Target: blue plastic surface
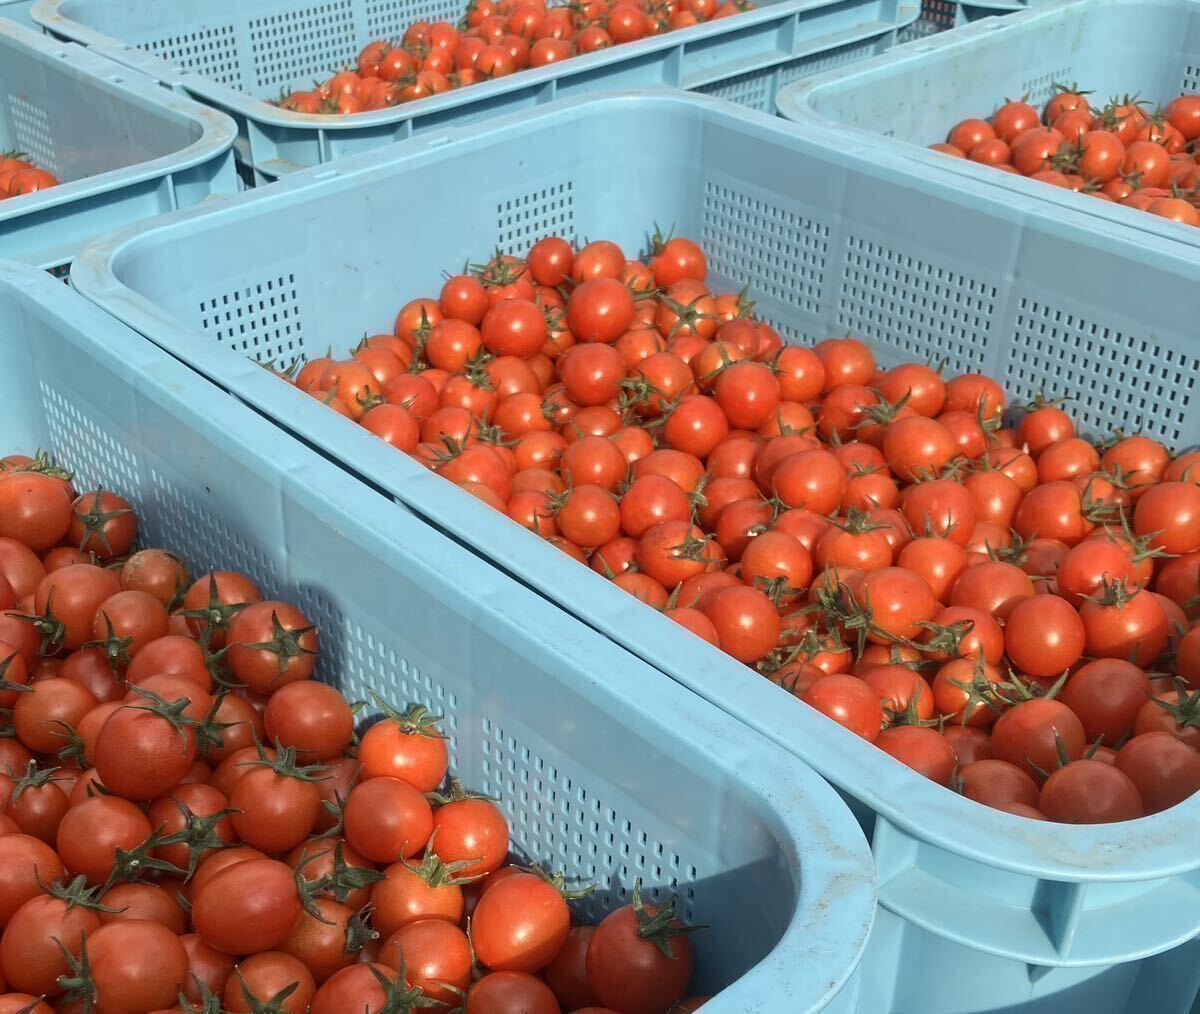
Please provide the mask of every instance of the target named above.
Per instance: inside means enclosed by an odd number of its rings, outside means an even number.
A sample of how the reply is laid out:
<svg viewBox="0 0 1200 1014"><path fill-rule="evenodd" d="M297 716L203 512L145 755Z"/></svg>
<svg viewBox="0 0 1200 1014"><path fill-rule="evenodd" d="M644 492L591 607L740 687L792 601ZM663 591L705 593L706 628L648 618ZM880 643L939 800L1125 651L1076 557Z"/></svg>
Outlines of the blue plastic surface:
<svg viewBox="0 0 1200 1014"><path fill-rule="evenodd" d="M600 885L584 909L592 919L625 902L635 876L656 894L675 889L687 919L711 926L695 936L699 991L722 993L705 1012L789 1011L853 1011L858 963L874 911L871 859L860 829L832 789L807 767L404 512L381 494L352 483L336 468L45 274L0 263L0 430L6 450L44 448L76 473L81 489L106 484L130 498L138 512L144 544L170 546L199 574L212 567L243 569L269 593L297 603L320 625L322 676L356 700L374 690L396 703L420 701L444 715L456 772L466 784L501 797L520 856Z"/></svg>
<svg viewBox="0 0 1200 1014"><path fill-rule="evenodd" d="M976 805L918 776L373 437L248 361L323 352L389 326L404 300L439 290L441 273L497 247L521 252L544 233L611 238L638 252L655 222L703 243L718 283L735 292L748 282L759 311L793 341L851 332L874 339L881 359L946 359L949 373L983 368L1006 383L1013 401L1027 401L1040 390L1073 397L1085 432L1121 425L1183 446L1200 435L1194 390L1200 360L1190 310L1177 296L1200 284L1200 263L1166 240L1130 245L1103 235L1091 220L971 182L954 189L796 131L781 120L679 92L625 94L573 102L376 152L120 236L85 252L72 269L74 285L111 312L504 569L821 770L846 796L873 842L882 913L864 973L864 1013L899 1008L924 1013L1002 1010L1088 985L1099 1013L1135 1011L1137 964L1108 969L1184 943L1200 930L1200 795L1165 814L1111 827L1061 827L1035 823ZM1171 1012L1195 994L1200 965L1192 961L1162 1008ZM962 1007L960 969L988 967L987 988ZM395 242L396 223L419 242ZM901 1001L920 984L920 1006ZM624 156L606 143L620 135Z"/></svg>
<svg viewBox="0 0 1200 1014"><path fill-rule="evenodd" d="M918 18L917 4L902 6L899 0L759 0L758 9L730 18L655 37L386 110L347 117L291 113L269 104L283 89L305 88L355 59L361 47L374 38L399 36L410 22L420 19L460 19L464 0L307 0L176 0L142 5L123 0L41 0L34 7L33 17L54 35L81 43L229 113L238 122L240 156L259 182L434 129L535 107L553 100L607 89L669 85L698 90L772 113L776 90L806 76L879 53L895 43L896 32Z"/></svg>
<svg viewBox="0 0 1200 1014"><path fill-rule="evenodd" d="M62 43L3 18L6 9L0 6L0 150L22 150L62 181L57 188L0 201L0 255L44 268L62 266L88 241L123 225L197 203L214 193L232 193L239 189L232 150L237 128L227 116L156 86L154 82L78 46Z"/></svg>
<svg viewBox="0 0 1200 1014"><path fill-rule="evenodd" d="M27 27L39 30L31 15L31 10L34 0L0 0L0 18L12 20Z"/></svg>
<svg viewBox="0 0 1200 1014"><path fill-rule="evenodd" d="M835 129L843 143L865 144L873 150L892 152L912 161L921 173L935 172L952 180L971 177L1011 193L1027 195L1053 205L1085 212L1115 230L1133 229L1200 245L1200 230L1012 174L929 151L927 145L943 141L951 128L965 117L989 116L1006 97L1024 96L1038 108L1052 95L1054 83L1077 83L1102 104L1115 95L1136 94L1153 106L1200 89L1200 3L1195 0L1055 0L1000 18L992 18L900 48L844 71L837 69L781 89L777 97L778 112L788 120Z"/></svg>

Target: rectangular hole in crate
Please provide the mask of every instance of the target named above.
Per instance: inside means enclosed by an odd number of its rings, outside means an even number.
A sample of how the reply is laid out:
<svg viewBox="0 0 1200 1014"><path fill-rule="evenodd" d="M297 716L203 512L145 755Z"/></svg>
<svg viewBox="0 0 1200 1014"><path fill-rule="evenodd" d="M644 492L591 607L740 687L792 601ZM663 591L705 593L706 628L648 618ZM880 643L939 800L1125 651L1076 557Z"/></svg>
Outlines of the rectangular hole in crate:
<svg viewBox="0 0 1200 1014"><path fill-rule="evenodd" d="M138 461L134 453L114 438L108 428L96 423L44 381L39 384L52 442L51 451L57 463L75 473L75 485L82 490L104 487L114 489L135 490L140 487Z"/></svg>
<svg viewBox="0 0 1200 1014"><path fill-rule="evenodd" d="M326 76L352 61L356 53L353 23L353 6L351 0L332 0L327 3L252 19L249 24L256 87L263 89L300 81L311 75Z"/></svg>
<svg viewBox="0 0 1200 1014"><path fill-rule="evenodd" d="M365 7L368 34L371 38L400 39L410 24L419 20L433 21L442 20L456 23L462 15L464 5L458 0L367 0Z"/></svg>
<svg viewBox="0 0 1200 1014"><path fill-rule="evenodd" d="M1082 432L1097 438L1116 428L1145 433L1175 447L1179 443L1194 392L1200 359L1164 347L1152 340L1113 329L1031 299L1021 298L1002 378L1012 401L1029 401L1039 393L1072 399L1070 407Z"/></svg>
<svg viewBox="0 0 1200 1014"><path fill-rule="evenodd" d="M231 24L206 27L187 33L176 33L140 43L139 48L145 49L174 64L231 86L241 86L241 76L238 64L235 34Z"/></svg>
<svg viewBox="0 0 1200 1014"><path fill-rule="evenodd" d="M303 343L299 298L295 274L288 273L246 286L199 302L200 326L219 342L263 362L272 359L288 359L300 353Z"/></svg>
<svg viewBox="0 0 1200 1014"><path fill-rule="evenodd" d="M847 239L846 260L837 323L857 335L878 341L903 357L932 362L945 361L954 373L980 369L986 361L989 322L995 308L996 288L955 270L935 265L882 245L850 235Z"/></svg>
<svg viewBox="0 0 1200 1014"><path fill-rule="evenodd" d="M790 61L780 66L779 86L782 87L820 72L844 65L875 54L877 44L872 40L847 44L821 53Z"/></svg>
<svg viewBox="0 0 1200 1014"><path fill-rule="evenodd" d="M56 148L51 131L48 115L42 106L21 95L9 93L8 101L17 149L32 158L36 165L57 175L59 171L56 154Z"/></svg>
<svg viewBox="0 0 1200 1014"><path fill-rule="evenodd" d="M1071 67L1065 66L1027 79L1020 85L1020 93L1024 96L1024 100L1037 109L1041 109L1044 104L1052 97L1055 91L1054 84L1069 84L1071 80ZM983 114L989 111L979 111Z"/></svg>
<svg viewBox="0 0 1200 1014"><path fill-rule="evenodd" d="M774 95L774 90L771 86L774 69L768 68L738 75L698 87L698 92L729 101L763 112L773 112L771 105Z"/></svg>
<svg viewBox="0 0 1200 1014"><path fill-rule="evenodd" d="M557 235L573 242L575 237L574 198L573 181L567 181L548 185L536 190L521 193L497 202L497 241L504 251L522 256L534 242L547 235Z"/></svg>
<svg viewBox="0 0 1200 1014"><path fill-rule="evenodd" d="M1200 60L1189 60L1185 65L1183 77L1180 90L1185 93L1190 93L1200 91Z"/></svg>
<svg viewBox="0 0 1200 1014"><path fill-rule="evenodd" d="M442 718L441 729L449 737L448 748L453 758L458 744L460 703L457 695L427 672L419 668L395 650L397 636L392 630L385 637L347 616L319 590L302 585L294 594L295 602L317 626L321 642L321 660L318 666L318 676L338 688L348 699L372 702L372 692L401 711L410 704L421 704ZM368 703L359 718L374 718L380 713L374 703Z"/></svg>
<svg viewBox="0 0 1200 1014"><path fill-rule="evenodd" d="M628 892L635 876L645 878L647 899L658 901L685 881L689 883L699 878L699 869L642 830L635 830L632 822L584 786L580 772L566 771L545 760L494 721L485 717L482 722L484 792L498 796L512 828L512 849L551 872L562 869L569 880L597 883L597 890L581 903L580 913L592 921L628 901ZM681 913L686 921L692 921L694 893L688 888L681 891Z"/></svg>
<svg viewBox="0 0 1200 1014"><path fill-rule="evenodd" d="M200 502L185 492L158 469L152 467L150 471L154 509L144 516L157 530L143 533L146 541L180 550L186 547L186 562L192 574L198 576L213 570L240 570L250 576L268 595L277 593L279 577L273 562L226 522L210 506Z"/></svg>
<svg viewBox="0 0 1200 1014"><path fill-rule="evenodd" d="M822 223L806 218L795 212L708 179L705 184L702 239L712 270L735 283L753 280L755 289L813 315L818 315L826 262L829 228Z"/></svg>
<svg viewBox="0 0 1200 1014"><path fill-rule="evenodd" d="M954 28L956 24L957 12L957 4L951 0L922 0L921 21L934 23L936 30L944 30Z"/></svg>

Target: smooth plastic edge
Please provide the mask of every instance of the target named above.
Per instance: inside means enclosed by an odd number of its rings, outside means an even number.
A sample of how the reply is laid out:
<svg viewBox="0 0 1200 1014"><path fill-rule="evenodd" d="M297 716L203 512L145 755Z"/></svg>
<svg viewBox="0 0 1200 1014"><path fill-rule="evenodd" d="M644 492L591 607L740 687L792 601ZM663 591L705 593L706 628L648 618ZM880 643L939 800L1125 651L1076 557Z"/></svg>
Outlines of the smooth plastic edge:
<svg viewBox="0 0 1200 1014"><path fill-rule="evenodd" d="M810 768L756 732L750 732L702 698L649 667L616 644L572 621L566 629L584 642L577 647L562 638L562 621L556 637L541 636L530 617L541 611L571 618L557 606L488 567L502 588L479 605L499 615L517 639L538 641L550 652L568 655L576 677L588 681L591 695L603 696L614 712L637 700L643 719L666 729L681 743L689 732L696 751L751 793L774 819L782 851L796 866L796 914L814 918L803 924L795 917L768 957L719 994L721 1001L751 1000L753 979L776 983L812 984L812 1011L821 1010L852 977L861 959L874 917L874 866L860 828L833 789ZM353 509L346 507L344 473L223 391L45 273L14 262L0 261L0 297L6 284L24 291L90 342L92 350L143 379L140 392L170 406L181 423L244 458L258 459L265 469L284 472L291 487L321 500L330 513L343 515L346 533L376 544L390 557L415 559L431 573L455 573L461 568L436 566L428 557L465 558L478 567L488 566L474 554L444 538L425 540L417 550L385 535L396 525L395 507L386 497L365 488L357 492ZM818 923L849 906L862 910L862 935L821 934ZM821 973L832 962L846 970L833 978ZM816 952L821 962L795 959ZM605 672L603 681L588 676L593 669ZM220 398L222 412L210 411Z"/></svg>
<svg viewBox="0 0 1200 1014"><path fill-rule="evenodd" d="M81 179L64 182L55 187L0 203L0 224L32 211L68 204L77 199L117 191L130 185L162 178L212 161L231 149L237 137L237 125L228 115L157 86L152 80L74 43L61 43L6 19L0 19L0 37L9 37L18 45L33 50L54 64L62 60L70 70L90 79L92 87L120 98L124 95L135 96L140 103L158 107L160 113L198 125L202 136L175 153ZM60 51L70 56L69 62L58 55ZM123 79L118 83L110 78L118 74Z"/></svg>
<svg viewBox="0 0 1200 1014"><path fill-rule="evenodd" d="M807 755L797 755L908 834L946 850L1009 872L1067 882L1122 882L1158 879L1200 869L1200 853L1164 864L1162 850L1180 851L1180 824L1189 819L1200 828L1200 795L1167 813L1140 819L1136 835L1112 836L1112 828L1127 829L1125 825L1031 827L1032 822L1001 812L977 807L926 780L830 721L800 710L789 716L802 731ZM177 333L188 332L189 340L176 345L175 353L259 406L277 402L281 389L266 372L224 349L214 348L204 336L161 311L117 280L112 267L141 235L162 229L186 233L186 224L201 216L233 214L249 201L288 201L290 196L352 188L359 178L398 175L406 161L433 153L450 154L455 143L477 143L481 134L535 130L540 120L570 116L572 110L588 103L710 106L710 113L777 139L782 136L825 157L839 157L805 133L779 126L780 121L710 97L668 90L634 90L560 101L540 109L417 138L341 160L336 171L326 167L289 175L268 189L227 197L112 234L85 250L72 265L72 283L78 291L152 340L171 346ZM670 671L687 656L690 687L753 726L735 686L747 670L715 650L694 647L670 621L640 606L630 613L652 632ZM1123 866L1086 869L1062 856L1119 853ZM474 503L468 508L479 525L495 525L494 532L515 535L513 529ZM1095 229L1086 215L1052 215L1071 231ZM1029 200L1016 205L1008 198L1005 207L1045 217L1047 212ZM293 419L303 419L306 406L300 396L286 406ZM931 834L931 814L953 834ZM369 453L374 445L363 434L360 450ZM618 594L636 607L636 601L612 589L613 602ZM996 204L998 196L984 193L979 197ZM908 798L911 804L900 809L894 800ZM343 429L348 438L355 430L349 422ZM317 421L319 405L307 417ZM581 579L577 566L569 573Z"/></svg>
<svg viewBox="0 0 1200 1014"><path fill-rule="evenodd" d="M562 63L525 71L502 79L475 85L466 91L437 96L377 112L358 114L352 117L297 113L282 109L203 76L176 67L168 61L149 55L171 71L163 82L180 87L259 123L277 127L340 131L402 123L417 116L431 114L570 77L588 74L608 65L626 63L655 52L702 41L761 24L785 21L795 15L799 17L798 41L803 42L804 14L840 4L846 0L782 0L719 21L698 25L594 53L580 55ZM57 13L64 0L36 0L30 16L48 31L63 35L119 61L118 51L135 48ZM905 27L909 6L896 3L896 24L880 29L887 22L864 22L860 30L847 30L847 36L868 37ZM793 54L785 54L780 62L769 56L763 63L785 62ZM862 0L864 6L874 6L877 0ZM919 6L910 21L919 16ZM857 41L848 37L846 43Z"/></svg>
<svg viewBox="0 0 1200 1014"><path fill-rule="evenodd" d="M1001 191L1024 194L1065 210L1077 211L1120 228L1200 246L1195 228L1107 202L1099 201L1011 173L1004 173L964 160L949 158L913 142L884 137L864 128L840 123L814 110L808 100L820 89L848 84L857 77L885 71L892 66L935 59L940 50L968 50L975 45L985 45L987 37L998 31L1035 31L1039 20L1055 16L1059 10L1077 6L1132 6L1127 0L1052 0L1037 6L1013 8L1013 13L1001 19L989 18L918 40L918 46L899 47L843 68L836 68L787 85L776 93L776 110L781 117L801 125L818 125L836 133L850 136L875 151L886 151L920 167L920 172L931 171L957 180L970 179ZM970 3L962 6L995 8L999 5ZM1197 6L1189 0L1179 0L1180 5ZM962 53L957 59L969 59L969 53Z"/></svg>

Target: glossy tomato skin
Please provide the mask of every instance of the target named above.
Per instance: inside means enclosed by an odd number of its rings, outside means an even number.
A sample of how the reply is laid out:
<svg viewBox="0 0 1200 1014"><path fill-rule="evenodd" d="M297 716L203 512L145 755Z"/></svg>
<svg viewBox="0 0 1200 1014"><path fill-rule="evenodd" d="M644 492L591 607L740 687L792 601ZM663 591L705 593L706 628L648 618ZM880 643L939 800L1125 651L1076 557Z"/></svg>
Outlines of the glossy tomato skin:
<svg viewBox="0 0 1200 1014"><path fill-rule="evenodd" d="M527 973L508 971L487 973L471 987L466 1000L465 1014L560 1014L561 1009L553 991L540 979Z"/></svg>
<svg viewBox="0 0 1200 1014"><path fill-rule="evenodd" d="M210 946L223 953L238 955L273 950L285 940L301 912L301 905L291 868L280 862L268 859L249 859L226 868L199 887L194 887L192 918L197 933Z"/></svg>
<svg viewBox="0 0 1200 1014"><path fill-rule="evenodd" d="M570 931L570 913L562 896L553 885L533 874L515 873L485 890L476 907L472 923L472 942L479 961L493 971L536 972L548 965L560 951Z"/></svg>
<svg viewBox="0 0 1200 1014"><path fill-rule="evenodd" d="M1109 823L1136 819L1144 815L1144 806L1135 784L1124 772L1112 765L1093 759L1080 759L1064 766L1053 772L1042 787L1038 807L1050 820L1078 824Z"/></svg>

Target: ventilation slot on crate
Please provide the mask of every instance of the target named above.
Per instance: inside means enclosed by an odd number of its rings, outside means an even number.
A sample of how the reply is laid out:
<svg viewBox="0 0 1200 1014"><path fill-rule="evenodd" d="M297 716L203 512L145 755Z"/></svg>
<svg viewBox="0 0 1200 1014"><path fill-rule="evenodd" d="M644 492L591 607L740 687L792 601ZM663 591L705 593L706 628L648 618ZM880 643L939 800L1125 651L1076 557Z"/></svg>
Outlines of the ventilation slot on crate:
<svg viewBox="0 0 1200 1014"><path fill-rule="evenodd" d="M1067 84L1071 81L1072 69L1068 66L1059 68L1025 80L1020 87L1020 94L1027 103L1040 110L1045 103L1054 95L1056 90L1054 86L1058 84Z"/></svg>
<svg viewBox="0 0 1200 1014"><path fill-rule="evenodd" d="M289 359L303 351L303 342L299 301L295 275L290 273L199 302L200 326L219 342L263 362L273 359Z"/></svg>
<svg viewBox="0 0 1200 1014"><path fill-rule="evenodd" d="M399 41L410 24L416 21L433 21L442 20L456 23L462 15L463 4L457 0L416 0L410 3L399 0L367 0L365 7L367 29L371 39L386 39Z"/></svg>
<svg viewBox="0 0 1200 1014"><path fill-rule="evenodd" d="M20 95L10 93L8 101L17 149L30 157L36 166L58 175L59 171L55 146L47 113L41 106Z"/></svg>
<svg viewBox="0 0 1200 1014"><path fill-rule="evenodd" d="M841 66L872 55L876 54L876 41L869 41L852 43L816 55L800 58L781 65L780 70L780 87L784 86L826 70Z"/></svg>
<svg viewBox="0 0 1200 1014"><path fill-rule="evenodd" d="M567 181L550 185L499 201L497 205L497 242L502 249L522 255L537 240L548 235L557 235L573 242L575 238L575 227L573 182Z"/></svg>
<svg viewBox="0 0 1200 1014"><path fill-rule="evenodd" d="M390 631L385 639L345 615L321 592L306 586L297 590L294 595L297 605L318 627L321 651L318 672L322 679L336 686L348 699L372 702L372 691L393 706L403 708L412 703L422 704L443 717L442 730L448 736L451 755L457 750L460 705L457 695L396 652L390 645L396 642L395 631ZM379 714L371 702L361 717ZM336 670L330 668L336 658Z"/></svg>
<svg viewBox="0 0 1200 1014"><path fill-rule="evenodd" d="M278 593L279 576L273 561L218 516L211 505L197 502L155 467L150 472L152 487L153 507L143 513L143 542L186 550L186 562L192 575L199 576L211 570L238 570L250 576L268 596Z"/></svg>
<svg viewBox="0 0 1200 1014"><path fill-rule="evenodd" d="M771 87L774 71L774 67L761 70L749 72L698 87L698 92L737 103L759 111L773 112L771 105L775 90Z"/></svg>
<svg viewBox="0 0 1200 1014"><path fill-rule="evenodd" d="M563 869L569 879L597 883L597 889L581 903L580 914L594 921L627 902L634 878L643 878L645 900L662 901L670 892L678 892L681 918L692 922L693 883L700 877L698 869L643 831L634 831L632 823L584 787L578 775L564 770L529 750L518 738L485 716L481 732L483 791L499 797L501 807L509 815L513 849L550 870Z"/></svg>
<svg viewBox="0 0 1200 1014"><path fill-rule="evenodd" d="M1184 435L1190 440L1193 434L1184 432L1200 359L1136 335L1123 333L1032 300L1021 298L1003 378L1012 401L1028 401L1042 391L1049 397L1070 397L1071 410L1082 431L1094 437L1108 435L1115 427L1130 432L1143 432L1175 447Z"/></svg>
<svg viewBox="0 0 1200 1014"><path fill-rule="evenodd" d="M254 19L248 23L254 63L255 85L260 89L272 89L285 84L306 83L310 76L327 76L333 71L352 62L357 53L354 36L352 0L336 1Z"/></svg>
<svg viewBox="0 0 1200 1014"><path fill-rule="evenodd" d="M811 315L818 315L826 262L829 228L785 208L710 180L705 185L702 240L712 270L736 284L753 281L754 290L794 306Z"/></svg>
<svg viewBox="0 0 1200 1014"><path fill-rule="evenodd" d="M174 34L138 43L139 47L149 51L173 64L234 87L243 86L241 70L238 61L235 31L231 25L219 25L181 34Z"/></svg>
<svg viewBox="0 0 1200 1014"><path fill-rule="evenodd" d="M846 260L837 318L838 324L858 336L873 339L903 358L934 362L945 360L952 373L979 370L986 360L989 321L995 308L996 288L949 269L929 263L868 240L849 235L846 246Z"/></svg>
<svg viewBox="0 0 1200 1014"><path fill-rule="evenodd" d="M1200 92L1200 60L1192 58L1185 65L1180 91L1184 93Z"/></svg>
<svg viewBox="0 0 1200 1014"><path fill-rule="evenodd" d="M39 383L56 463L75 473L75 485L80 489L94 489L102 487L123 490L135 490L141 487L137 457L111 435L111 427L95 423L45 381Z"/></svg>

